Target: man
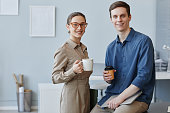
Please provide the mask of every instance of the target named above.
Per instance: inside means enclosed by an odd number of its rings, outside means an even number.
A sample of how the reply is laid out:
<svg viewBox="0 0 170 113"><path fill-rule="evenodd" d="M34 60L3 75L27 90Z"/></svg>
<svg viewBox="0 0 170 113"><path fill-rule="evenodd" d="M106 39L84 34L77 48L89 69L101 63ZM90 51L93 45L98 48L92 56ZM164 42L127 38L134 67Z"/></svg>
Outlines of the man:
<svg viewBox="0 0 170 113"><path fill-rule="evenodd" d="M106 66L112 66L116 70L115 75L115 79L111 80L111 75L107 73L109 72L104 70L103 74L104 80L108 83L110 83L110 87L109 85L106 90L106 94L98 103L93 109L90 113L141 113L146 112L148 108L152 99L153 92L155 81L154 57L154 52L153 45L151 39L147 36L134 30L134 29L129 27L129 24L131 20L130 7L128 4L122 1L117 1L111 5L109 10L110 14L110 18L117 32L117 38L112 42L109 45L106 52L105 63ZM129 97L133 95L139 91L142 91L142 93L133 103L126 105L120 104L122 103ZM120 95L110 100L107 99L114 95ZM107 108L102 108L101 106L106 102L107 104Z"/></svg>

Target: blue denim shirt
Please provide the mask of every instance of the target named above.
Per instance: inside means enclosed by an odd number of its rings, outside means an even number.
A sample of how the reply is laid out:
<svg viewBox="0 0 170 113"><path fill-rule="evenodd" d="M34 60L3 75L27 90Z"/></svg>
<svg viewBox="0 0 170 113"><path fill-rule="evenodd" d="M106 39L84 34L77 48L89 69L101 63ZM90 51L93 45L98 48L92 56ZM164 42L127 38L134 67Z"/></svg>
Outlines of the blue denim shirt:
<svg viewBox="0 0 170 113"><path fill-rule="evenodd" d="M132 84L138 87L143 93L135 100L137 101L144 102L148 104L149 105L152 99L153 92L155 81L155 73L154 56L154 52L153 45L151 39L147 36L134 30L132 27L131 30L128 36L125 41L121 43L118 36L117 37L114 41L110 43L108 47L106 52L105 63L106 66L113 66L116 71L115 74L115 78L116 79L112 80L111 85L107 87L106 91L106 95L97 103L101 106L109 97L113 95L117 95L121 93L128 87Z"/></svg>

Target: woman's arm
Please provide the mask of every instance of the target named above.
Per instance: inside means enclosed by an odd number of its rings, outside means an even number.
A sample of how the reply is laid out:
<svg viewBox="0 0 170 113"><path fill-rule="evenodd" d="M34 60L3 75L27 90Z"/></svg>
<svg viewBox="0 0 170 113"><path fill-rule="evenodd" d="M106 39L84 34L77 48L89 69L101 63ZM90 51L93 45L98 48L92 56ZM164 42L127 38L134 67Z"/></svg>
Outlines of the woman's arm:
<svg viewBox="0 0 170 113"><path fill-rule="evenodd" d="M68 59L66 54L63 49L58 49L60 50L57 50L54 56L54 66L52 76L52 80L54 84L66 82L70 81L76 74L75 72L74 74L73 68L68 69L70 70L65 71L66 67L67 67Z"/></svg>

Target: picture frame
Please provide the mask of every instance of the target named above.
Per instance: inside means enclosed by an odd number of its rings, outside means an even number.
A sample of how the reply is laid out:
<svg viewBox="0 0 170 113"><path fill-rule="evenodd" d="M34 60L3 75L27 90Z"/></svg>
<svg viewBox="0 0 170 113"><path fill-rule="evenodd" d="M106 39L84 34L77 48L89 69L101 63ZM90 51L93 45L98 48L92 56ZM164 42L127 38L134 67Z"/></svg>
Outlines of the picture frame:
<svg viewBox="0 0 170 113"><path fill-rule="evenodd" d="M9 15L18 16L18 12L19 2L18 0L0 0L0 15Z"/></svg>
<svg viewBox="0 0 170 113"><path fill-rule="evenodd" d="M33 37L55 37L55 6L30 6L30 36Z"/></svg>

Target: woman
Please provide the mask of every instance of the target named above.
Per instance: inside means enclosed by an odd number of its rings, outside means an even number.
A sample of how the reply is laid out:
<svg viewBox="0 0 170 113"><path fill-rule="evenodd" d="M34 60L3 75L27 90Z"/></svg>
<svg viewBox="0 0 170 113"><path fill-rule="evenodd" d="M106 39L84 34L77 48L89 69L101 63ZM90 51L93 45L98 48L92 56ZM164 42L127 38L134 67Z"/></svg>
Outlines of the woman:
<svg viewBox="0 0 170 113"><path fill-rule="evenodd" d="M83 71L83 66L81 60L87 58L88 58L88 54L86 46L80 42L83 35L87 26L86 19L84 15L82 13L78 12L74 12L69 15L67 19L67 23L66 27L68 31L70 36L69 38L62 47L57 50L54 56L55 61L54 64L54 68L52 76L52 79L54 84L61 83L65 83L62 91L60 105L60 113L89 113L90 96L89 91L89 76L90 76L92 72L90 71Z"/></svg>

